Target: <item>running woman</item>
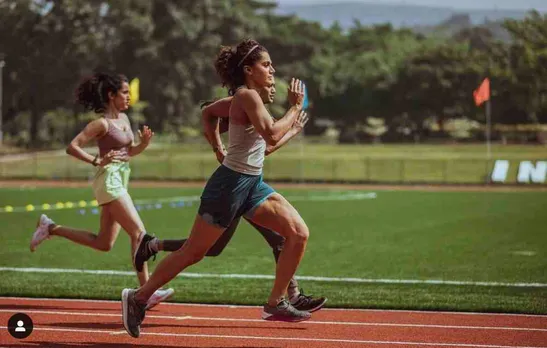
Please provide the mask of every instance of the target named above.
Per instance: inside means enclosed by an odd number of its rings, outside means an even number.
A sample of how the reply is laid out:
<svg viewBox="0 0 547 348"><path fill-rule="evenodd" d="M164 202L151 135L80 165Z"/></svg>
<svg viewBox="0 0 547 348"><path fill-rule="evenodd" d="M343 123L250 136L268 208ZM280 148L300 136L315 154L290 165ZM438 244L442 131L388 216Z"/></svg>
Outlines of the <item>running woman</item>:
<svg viewBox="0 0 547 348"><path fill-rule="evenodd" d="M54 236L59 236L96 250L108 252L113 247L121 227L128 233L131 241L131 260L146 230L127 190L130 173L129 159L143 152L150 143L154 134L146 125L139 133L140 143L136 146L128 117L122 112L129 108L130 96L128 81L125 76L118 74L97 73L80 84L76 91L77 101L87 109L95 112L103 116L88 123L84 129L71 141L66 150L69 155L98 168L92 184L94 194L100 208L100 229L98 234L57 224L43 213L40 217L30 243L30 249L33 253L41 242ZM159 289L151 295L146 304L149 309L173 296L173 289ZM93 140L97 141L99 153L95 156L86 152L82 147ZM149 278L147 266L136 272L141 286Z"/></svg>
<svg viewBox="0 0 547 348"><path fill-rule="evenodd" d="M290 86L289 101L292 106L281 119L275 122L266 109L264 98L258 91L274 83L274 70L270 56L265 48L253 40L245 40L235 48L223 47L214 65L224 85L228 87L233 98L230 109L229 148L221 166L216 170L208 181L201 196L201 203L189 238L183 246L162 260L148 281L138 289L123 289L122 294L122 316L125 329L133 337L139 337L141 324L145 316L146 303L155 291L175 277L183 270L203 259L207 252L236 218L244 215L257 224L278 232L286 239L277 264L275 281L267 303L263 306L262 319L295 322L311 319L311 313L294 308L284 296L303 256L309 235L308 227L292 205L262 180L262 169L267 145L279 147L290 140L289 131L298 117L305 117L302 107L304 94L302 82L293 79ZM217 149L221 144L215 143Z"/></svg>
<svg viewBox="0 0 547 348"><path fill-rule="evenodd" d="M228 130L229 110L233 97L229 96L213 102L207 102L202 105L202 122L204 129L204 135L210 144L223 144L220 135ZM154 256L160 251L175 251L182 247L187 239L177 240L159 240L158 238L146 235L141 242L135 260L137 269L143 265L145 261ZM325 297L314 298L313 296L307 295L299 287L297 280L293 277L290 281L287 291L288 299L295 308L299 310L313 312L322 308L327 301ZM277 262L285 241L284 237L277 233L254 223L247 218L245 218L263 237L272 249L276 263ZM230 225L211 248L207 251L206 256L212 257L219 256L230 241L237 228L241 218L237 217ZM266 104L272 103L275 96L275 85L273 84L259 91ZM299 134L303 129L309 118L298 118L289 132L293 136ZM212 149L221 165L226 154L225 146L221 145ZM265 153L266 157L280 147L267 146Z"/></svg>

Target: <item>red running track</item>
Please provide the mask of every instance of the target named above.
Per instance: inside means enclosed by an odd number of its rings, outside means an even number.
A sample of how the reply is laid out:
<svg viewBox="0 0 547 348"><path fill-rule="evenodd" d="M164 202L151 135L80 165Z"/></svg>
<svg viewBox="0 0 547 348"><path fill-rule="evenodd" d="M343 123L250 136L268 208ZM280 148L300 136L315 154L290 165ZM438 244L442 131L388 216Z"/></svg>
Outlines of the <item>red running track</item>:
<svg viewBox="0 0 547 348"><path fill-rule="evenodd" d="M310 321L295 324L271 322L260 320L260 307L171 304L162 304L149 312L141 328L141 337L137 339L128 336L121 323L121 302L108 301L6 298L0 297L0 347L100 347L104 348L125 347L303 347L380 347L414 348L433 347L476 347L491 348L536 347L547 348L547 316L500 314L365 310L324 309L315 313ZM35 328L27 339L18 340L10 336L7 330L8 319L14 314L21 312L31 316Z"/></svg>

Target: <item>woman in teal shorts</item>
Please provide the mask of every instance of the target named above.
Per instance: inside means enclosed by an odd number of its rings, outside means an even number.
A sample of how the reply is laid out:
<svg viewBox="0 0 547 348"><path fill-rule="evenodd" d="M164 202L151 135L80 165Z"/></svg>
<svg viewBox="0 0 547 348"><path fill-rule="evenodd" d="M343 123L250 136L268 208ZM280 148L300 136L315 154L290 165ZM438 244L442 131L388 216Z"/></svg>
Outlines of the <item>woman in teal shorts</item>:
<svg viewBox="0 0 547 348"><path fill-rule="evenodd" d="M289 90L289 102L291 106L283 117L275 122L265 107L267 95L261 95L258 91L275 83L272 61L266 49L254 40L245 40L236 47L223 47L215 62L215 66L223 84L229 88L232 99L229 118L229 146L221 166L216 170L208 181L201 196L201 203L188 240L179 250L170 254L162 260L148 281L138 289L123 289L122 294L122 316L125 329L133 337L139 337L141 324L144 319L146 303L152 294L186 268L200 261L235 219L244 216L259 225L277 232L285 238L284 246L279 256L274 284L267 302L263 307L262 318L268 320L295 322L311 319L310 312L297 310L285 297L290 280L294 275L303 256L309 235L308 227L294 207L283 197L263 181L262 171L266 148L274 149L288 142L292 136L289 132L298 119L307 117L302 110L304 95L303 85L299 80L292 79ZM221 144L215 143L212 148L218 148Z"/></svg>
<svg viewBox="0 0 547 348"><path fill-rule="evenodd" d="M233 97L229 96L215 101L207 101L202 104L202 123L205 137L211 146L216 146L213 150L220 164L222 164L227 153L219 134L226 132L229 127L229 111ZM161 240L155 237L147 235L142 239L135 257L136 270L141 269L146 261L161 251L176 251L181 248L187 239L175 240ZM304 294L297 280L293 277L290 281L287 291L287 297L290 303L297 309L303 311L314 312L322 308L327 301L327 297L316 297ZM258 231L272 249L275 260L277 263L285 242L285 238L276 232L261 226L246 218L244 219ZM206 256L215 257L221 254L232 238L239 224L241 216L232 221L230 225L217 240L213 246L207 251ZM287 134L291 137L301 133L309 118L305 117L296 120ZM264 96L264 103L272 103L276 92L275 85L269 85L258 91L259 94ZM267 157L280 148L267 146L265 154Z"/></svg>
<svg viewBox="0 0 547 348"><path fill-rule="evenodd" d="M40 216L37 226L30 243L30 249L33 253L39 244L53 236L60 236L79 244L101 251L110 251L116 241L121 226L128 234L131 241L131 258L133 258L140 241L145 234L145 227L127 190L130 173L129 159L145 150L151 141L153 133L146 125L139 133L140 143L136 146L128 117L122 112L129 108L130 98L128 81L125 76L118 74L97 73L80 84L76 91L77 101L87 109L103 115L92 121L73 139L67 148L67 154L98 168L92 186L94 194L100 208L100 229L98 234L59 225L44 214ZM172 296L173 289L158 289L148 302L146 308L150 308ZM81 147L95 139L100 152L94 157ZM149 277L146 265L141 271L136 272L140 284L144 284Z"/></svg>

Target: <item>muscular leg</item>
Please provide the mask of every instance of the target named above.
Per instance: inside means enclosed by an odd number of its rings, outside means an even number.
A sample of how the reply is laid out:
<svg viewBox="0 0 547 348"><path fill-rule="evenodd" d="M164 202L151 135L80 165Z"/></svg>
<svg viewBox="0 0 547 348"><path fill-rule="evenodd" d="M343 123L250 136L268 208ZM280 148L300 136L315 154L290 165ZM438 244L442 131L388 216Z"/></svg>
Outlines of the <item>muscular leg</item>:
<svg viewBox="0 0 547 348"><path fill-rule="evenodd" d="M269 306L276 306L279 301L283 298L287 290L290 280L294 275L299 264L303 256L309 235L308 229L305 223L294 207L283 197L279 193L275 193L270 196L253 211L250 220L259 225L278 232L286 239L284 246L280 254L276 269L276 277L272 291L268 300Z"/></svg>
<svg viewBox="0 0 547 348"><path fill-rule="evenodd" d="M130 196L126 194L113 201L101 206L101 221L99 233L96 235L90 232L60 225L54 224L49 226L50 235L59 236L63 237L81 245L87 246L100 251L110 251L116 240L122 226L131 238L131 260L133 260L134 251L138 244L140 236L145 230L143 223L134 206ZM148 271L145 267L142 272L137 272L137 276L140 284L145 283L148 278Z"/></svg>
<svg viewBox="0 0 547 348"><path fill-rule="evenodd" d="M107 204L101 207L100 224L100 229L97 235L93 233L85 230L81 230L66 226L55 224L49 225L49 231L50 235L63 237L76 243L82 245L101 251L110 251L116 240L120 230L120 226L113 217Z"/></svg>
<svg viewBox="0 0 547 348"><path fill-rule="evenodd" d="M145 232L145 227L136 209L130 196L127 194L108 204L109 206L109 210L114 218L129 235L131 242L131 259L133 263L133 257L141 239ZM145 262L142 272L137 272L140 284L144 284L148 278L148 269Z"/></svg>
<svg viewBox="0 0 547 348"><path fill-rule="evenodd" d="M272 249L276 263L278 262L280 254L283 248L285 242L285 238L279 234L271 230L261 226L257 224L246 218L247 222L253 226L265 239ZM293 277L292 277L289 283L287 292L289 299L297 297L300 294L299 287L297 280Z"/></svg>

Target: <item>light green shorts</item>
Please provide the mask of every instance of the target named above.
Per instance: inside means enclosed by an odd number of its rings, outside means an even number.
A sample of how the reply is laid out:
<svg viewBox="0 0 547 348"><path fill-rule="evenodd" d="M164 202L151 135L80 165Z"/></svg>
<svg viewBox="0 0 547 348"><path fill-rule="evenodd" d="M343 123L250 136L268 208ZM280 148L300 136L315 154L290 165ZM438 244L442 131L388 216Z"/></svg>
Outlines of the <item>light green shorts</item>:
<svg viewBox="0 0 547 348"><path fill-rule="evenodd" d="M126 194L131 170L128 162L114 162L103 167L99 168L94 178L92 186L95 197L99 205L103 205L112 201L113 201Z"/></svg>

